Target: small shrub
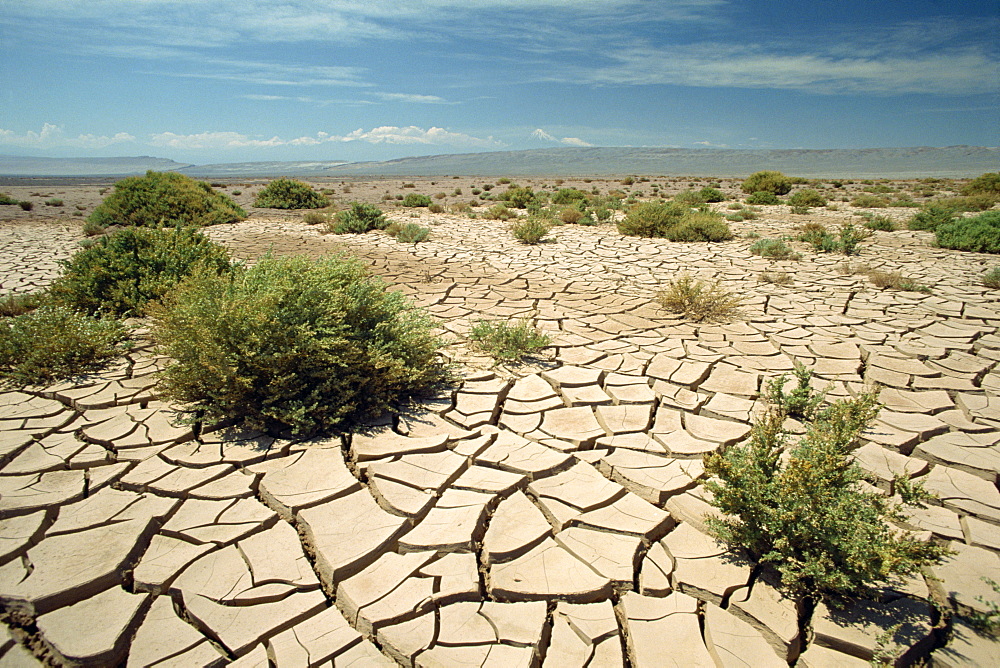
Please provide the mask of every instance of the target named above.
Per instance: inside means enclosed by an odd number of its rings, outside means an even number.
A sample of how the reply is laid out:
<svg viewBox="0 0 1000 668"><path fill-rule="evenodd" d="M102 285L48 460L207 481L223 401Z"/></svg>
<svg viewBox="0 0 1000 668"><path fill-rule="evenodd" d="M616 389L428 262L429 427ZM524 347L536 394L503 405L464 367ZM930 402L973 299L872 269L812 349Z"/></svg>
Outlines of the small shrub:
<svg viewBox="0 0 1000 668"><path fill-rule="evenodd" d="M581 203L585 205L589 200L589 196L584 192L574 188L562 188L551 196L551 203L559 205L576 204Z"/></svg>
<svg viewBox="0 0 1000 668"><path fill-rule="evenodd" d="M704 202L711 203L715 203L725 201L726 197L724 193L717 188L709 186L705 186L697 192Z"/></svg>
<svg viewBox="0 0 1000 668"><path fill-rule="evenodd" d="M419 225L415 223L407 223L400 228L395 236L398 241L404 243L418 243L426 240L430 233L430 229Z"/></svg>
<svg viewBox="0 0 1000 668"><path fill-rule="evenodd" d="M328 224L330 220L329 214L311 211L303 215L302 220L305 223L311 225Z"/></svg>
<svg viewBox="0 0 1000 668"><path fill-rule="evenodd" d="M774 193L766 191L755 191L745 199L745 204L756 205L776 205L781 203L781 201Z"/></svg>
<svg viewBox="0 0 1000 668"><path fill-rule="evenodd" d="M679 193L673 197L673 201L677 203L689 206L695 206L706 203L707 201L701 194L699 191L691 190L686 190Z"/></svg>
<svg viewBox="0 0 1000 668"><path fill-rule="evenodd" d="M752 254L760 256L765 258L779 260L791 259L796 260L802 258L799 254L795 252L782 241L778 239L760 239L750 246L749 250Z"/></svg>
<svg viewBox="0 0 1000 668"><path fill-rule="evenodd" d="M930 293L930 287L917 283L898 272L887 272L875 270L871 270L867 272L869 280L877 287L883 289L888 288L905 291L920 292Z"/></svg>
<svg viewBox="0 0 1000 668"><path fill-rule="evenodd" d="M242 190L233 190L232 193L232 195L237 196L242 195Z"/></svg>
<svg viewBox="0 0 1000 668"><path fill-rule="evenodd" d="M337 213L332 220L327 223L329 231L335 234L342 234L349 233L362 234L372 230L383 229L389 224L382 210L373 205L360 202L353 202L349 209Z"/></svg>
<svg viewBox="0 0 1000 668"><path fill-rule="evenodd" d="M24 211L32 211L34 204L30 201L25 200L18 202L19 207Z"/></svg>
<svg viewBox="0 0 1000 668"><path fill-rule="evenodd" d="M37 384L75 375L98 368L109 360L123 353L126 348L127 331L121 324L113 320L96 319L59 306L46 305L26 314L0 320L0 375L16 383Z"/></svg>
<svg viewBox="0 0 1000 668"><path fill-rule="evenodd" d="M794 207L819 207L827 205L827 200L818 190L806 188L795 192L787 199L787 204Z"/></svg>
<svg viewBox="0 0 1000 668"><path fill-rule="evenodd" d="M46 206L55 207L60 207L64 206L64 200L57 198L50 198L44 202Z"/></svg>
<svg viewBox="0 0 1000 668"><path fill-rule="evenodd" d="M988 211L973 217L956 219L952 222L939 225L935 231L936 242L939 247L965 251L992 253L1000 253L1000 211Z"/></svg>
<svg viewBox="0 0 1000 668"><path fill-rule="evenodd" d="M430 197L426 195L417 193L408 193L404 199L402 205L409 208L428 207L431 205L432 201Z"/></svg>
<svg viewBox="0 0 1000 668"><path fill-rule="evenodd" d="M722 287L718 281L710 283L684 275L670 281L666 288L657 293L657 300L662 307L669 311L682 314L686 318L696 321L720 319L734 315L738 310L741 300L738 296Z"/></svg>
<svg viewBox="0 0 1000 668"><path fill-rule="evenodd" d="M61 276L50 286L49 295L54 302L93 315L131 316L143 314L149 303L160 299L185 278L196 271L207 271L218 275L229 273L231 266L226 250L203 235L194 228L168 228L128 227L102 237L90 247L78 252L65 263Z"/></svg>
<svg viewBox="0 0 1000 668"><path fill-rule="evenodd" d="M434 198L439 200L444 199L448 196L447 193L441 192L437 192L439 193L435 193Z"/></svg>
<svg viewBox="0 0 1000 668"><path fill-rule="evenodd" d="M516 222L512 227L511 230L515 238L523 243L532 245L536 244L546 237L551 230L550 224L543 219L533 216Z"/></svg>
<svg viewBox="0 0 1000 668"><path fill-rule="evenodd" d="M646 202L637 205L630 210L623 220L619 221L617 226L620 233L626 235L644 237L664 237L667 231L677 225L685 214L689 211L688 207L676 203Z"/></svg>
<svg viewBox="0 0 1000 668"><path fill-rule="evenodd" d="M786 194L791 190L792 184L791 180L779 171L759 171L752 174L740 185L743 192L748 194L760 192L767 192L777 195L782 195Z"/></svg>
<svg viewBox="0 0 1000 668"><path fill-rule="evenodd" d="M192 406L191 418L211 421L238 419L249 427L305 435L340 430L382 413L388 407L425 392L444 378L444 368L435 361L439 345L428 317L398 292L387 290L380 279L369 277L361 263L333 256L314 263L302 257L266 257L249 269L240 268L231 278L200 272L180 286L167 302L155 310L153 334L165 355L174 360L160 376L166 397Z"/></svg>
<svg viewBox="0 0 1000 668"><path fill-rule="evenodd" d="M18 200L5 193L0 193L0 205L14 205L18 204Z"/></svg>
<svg viewBox="0 0 1000 668"><path fill-rule="evenodd" d="M297 180L286 178L280 178L272 181L256 195L254 206L260 208L287 209L315 209L329 206L330 202L327 197L317 192L307 184Z"/></svg>
<svg viewBox="0 0 1000 668"><path fill-rule="evenodd" d="M911 230L930 231L935 231L940 225L952 222L956 219L957 213L954 208L935 202L926 205L909 220L908 227Z"/></svg>
<svg viewBox="0 0 1000 668"><path fill-rule="evenodd" d="M511 324L506 321L497 321L479 320L473 327L469 336L473 346L498 361L516 361L533 354L551 344L551 338L531 325L527 320L521 320Z"/></svg>
<svg viewBox="0 0 1000 668"><path fill-rule="evenodd" d="M498 203L488 208L483 214L486 219L502 220L507 221L518 216L511 211L503 204Z"/></svg>
<svg viewBox="0 0 1000 668"><path fill-rule="evenodd" d="M885 198L867 194L855 196L850 202L851 206L858 208L883 208L889 205L889 201Z"/></svg>
<svg viewBox="0 0 1000 668"><path fill-rule="evenodd" d="M676 226L668 230L665 237L671 241L686 242L716 242L728 240L733 237L731 229L722 215L709 211L688 211Z"/></svg>
<svg viewBox="0 0 1000 668"><path fill-rule="evenodd" d="M961 194L966 196L981 195L991 196L995 198L1000 198L1000 171L993 173L985 173L973 179L960 190Z"/></svg>
<svg viewBox="0 0 1000 668"><path fill-rule="evenodd" d="M579 223L584 216L584 213L574 206L566 206L559 213L559 218L563 223L572 224Z"/></svg>
<svg viewBox="0 0 1000 668"><path fill-rule="evenodd" d="M890 496L864 489L865 474L852 458L861 434L873 420L879 408L874 391L849 400L836 402L818 411L807 421L805 434L791 443L784 426L788 413L778 404L755 421L749 440L706 457L706 472L712 477L706 485L712 496L711 503L725 515L722 519L707 518L709 529L716 538L748 553L754 562L778 572L782 588L793 597L811 601L856 594L869 594L872 587L896 575L907 577L948 555L947 549L900 530L896 524L906 519L901 505ZM896 481L904 503L915 503L926 496L921 488L901 478Z"/></svg>
<svg viewBox="0 0 1000 668"><path fill-rule="evenodd" d="M112 193L99 204L87 219L92 226L103 228L111 225L156 227L168 223L179 222L185 225L204 226L237 222L246 218L246 212L226 195L215 191L207 184L175 172L160 172L148 171L145 176L128 177L117 182Z"/></svg>
<svg viewBox="0 0 1000 668"><path fill-rule="evenodd" d="M503 185L510 184L511 182L510 178L503 177L499 179L498 179L496 183L498 185Z"/></svg>
<svg viewBox="0 0 1000 668"><path fill-rule="evenodd" d="M936 201L939 204L952 209L957 212L976 212L989 210L1000 198L1000 196L984 194L976 194L967 196L943 198Z"/></svg>
<svg viewBox="0 0 1000 668"><path fill-rule="evenodd" d="M801 215L808 214L811 208L807 206L794 206L790 207L791 214Z"/></svg>
<svg viewBox="0 0 1000 668"><path fill-rule="evenodd" d="M986 287L992 289L1000 289L1000 266L991 269L982 277L982 284Z"/></svg>
<svg viewBox="0 0 1000 668"><path fill-rule="evenodd" d="M427 208L430 213L440 214L445 212L445 209L441 204L433 203Z"/></svg>
<svg viewBox="0 0 1000 668"><path fill-rule="evenodd" d="M43 293L37 292L30 293L12 294L0 297L0 318L12 317L22 315L30 312L41 306L44 301Z"/></svg>
<svg viewBox="0 0 1000 668"><path fill-rule="evenodd" d="M778 285L786 285L792 283L792 278L787 272L773 271L764 271L759 274L759 279L763 282Z"/></svg>
<svg viewBox="0 0 1000 668"><path fill-rule="evenodd" d="M890 232L895 231L896 227L892 219L884 215L874 215L870 214L865 216L863 226L868 229L874 231L886 231Z"/></svg>

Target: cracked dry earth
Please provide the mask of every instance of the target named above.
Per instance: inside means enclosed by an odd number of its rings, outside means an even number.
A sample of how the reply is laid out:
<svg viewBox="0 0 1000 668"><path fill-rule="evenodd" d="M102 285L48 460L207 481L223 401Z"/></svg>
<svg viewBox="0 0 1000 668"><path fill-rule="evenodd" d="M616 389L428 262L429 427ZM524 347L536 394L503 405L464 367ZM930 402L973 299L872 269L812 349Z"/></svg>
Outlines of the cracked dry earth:
<svg viewBox="0 0 1000 668"><path fill-rule="evenodd" d="M0 393L0 601L6 611L1 665L256 666L863 666L879 651L945 666L994 665L1000 646L974 633L959 617L939 616L930 602L955 612L985 609L976 596L994 597L980 576L1000 579L1000 371L1000 302L978 283L989 257L931 248L927 233L877 233L858 260L934 286L931 294L877 290L863 276L841 272L844 257L806 253L804 261L772 263L748 254L749 239L709 245L623 238L611 228L557 227L550 243L532 247L515 244L502 223L425 214L433 239L415 246L398 244L382 233L330 238L296 221L259 219L206 231L244 259L266 252L320 255L346 248L436 316L464 375L453 391L347 438L294 442L241 431L198 433L175 425L173 410L156 399L156 374L164 361L143 345L104 372L76 382ZM807 365L834 398L879 382L884 407L856 457L887 494L897 473L921 480L940 500L913 515L908 527L949 545L957 554L919 577L887 585L881 599L840 610L820 606L808 620L764 578L706 534L702 456L746 437L766 379L791 371L795 362ZM73 227L14 225L1 228L3 292L42 288L80 237ZM650 302L657 285L681 271L724 280L747 297L742 316L726 324L692 324L660 311ZM550 358L527 367L496 370L460 342L479 317L531 319L555 338ZM794 282L781 287L757 281L761 269L788 271ZM774 235L790 232L791 223L766 215L753 226Z"/></svg>

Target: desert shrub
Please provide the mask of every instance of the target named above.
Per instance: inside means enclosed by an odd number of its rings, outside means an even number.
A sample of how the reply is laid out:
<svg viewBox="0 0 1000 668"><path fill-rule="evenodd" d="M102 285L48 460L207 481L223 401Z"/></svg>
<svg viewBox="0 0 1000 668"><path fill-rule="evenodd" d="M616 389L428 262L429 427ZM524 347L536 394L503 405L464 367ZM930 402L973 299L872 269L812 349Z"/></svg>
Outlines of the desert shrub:
<svg viewBox="0 0 1000 668"><path fill-rule="evenodd" d="M503 178L498 179L496 183L498 185L503 185L510 184L511 180L510 179L506 177L501 177Z"/></svg>
<svg viewBox="0 0 1000 668"><path fill-rule="evenodd" d="M25 200L18 202L19 207L24 211L32 211L34 204L30 201Z"/></svg>
<svg viewBox="0 0 1000 668"><path fill-rule="evenodd" d="M428 207L428 211L435 214L444 213L445 209L441 204L433 203Z"/></svg>
<svg viewBox="0 0 1000 668"><path fill-rule="evenodd" d="M523 187L515 185L511 185L506 191L495 198L503 201L513 208L522 209L528 208L537 200L537 195L531 187Z"/></svg>
<svg viewBox="0 0 1000 668"><path fill-rule="evenodd" d="M692 190L688 189L677 194L673 197L673 201L677 203L689 206L696 206L701 204L705 204L707 200L703 197L699 191Z"/></svg>
<svg viewBox="0 0 1000 668"><path fill-rule="evenodd" d="M123 353L126 348L127 330L117 321L88 317L66 307L46 305L25 314L0 320L0 375L13 382L36 384L71 376L98 368L109 360Z"/></svg>
<svg viewBox="0 0 1000 668"><path fill-rule="evenodd" d="M985 173L973 179L960 190L961 194L966 196L979 195L985 195L1000 199L1000 172Z"/></svg>
<svg viewBox="0 0 1000 668"><path fill-rule="evenodd" d="M191 405L193 420L240 420L249 427L276 430L288 429L297 436L339 430L383 412L386 408L428 390L445 376L436 359L439 342L433 335L429 318L397 291L388 291L381 280L368 276L360 262L332 256L314 263L302 257L265 257L251 269L241 268L229 277L203 272L190 277L154 313L154 338L173 362L162 372L162 385L167 397Z"/></svg>
<svg viewBox="0 0 1000 668"><path fill-rule="evenodd" d="M695 321L710 320L725 318L733 315L737 312L741 302L740 297L722 287L718 280L710 283L685 275L669 281L666 287L657 294L657 301L665 309Z"/></svg>
<svg viewBox="0 0 1000 668"><path fill-rule="evenodd" d="M867 229L875 231L894 231L896 228L895 224L892 219L884 215L877 215L867 214L862 224Z"/></svg>
<svg viewBox="0 0 1000 668"><path fill-rule="evenodd" d="M686 242L697 242L702 241L715 242L728 240L733 237L731 229L722 215L709 211L690 211L684 214L678 224L666 231L665 237L671 241Z"/></svg>
<svg viewBox="0 0 1000 668"><path fill-rule="evenodd" d="M349 209L337 213L332 220L328 222L328 231L337 234L353 233L362 234L372 230L385 229L388 223L383 211L374 205L361 202L353 202Z"/></svg>
<svg viewBox="0 0 1000 668"><path fill-rule="evenodd" d="M808 223L799 228L803 231L798 235L797 240L810 244L815 252L833 252L839 249L837 240L822 224L816 223Z"/></svg>
<svg viewBox="0 0 1000 668"><path fill-rule="evenodd" d="M417 193L410 193L403 199L402 206L411 208L424 207L428 207L431 205L432 201L430 197L426 195Z"/></svg>
<svg viewBox="0 0 1000 668"><path fill-rule="evenodd" d="M991 253L1000 253L1000 211L988 211L973 217L956 219L952 222L939 225L935 232L938 247L967 251Z"/></svg>
<svg viewBox="0 0 1000 668"><path fill-rule="evenodd" d="M579 223L584 216L584 213L578 208L574 206L566 206L559 211L559 219L564 223L572 224Z"/></svg>
<svg viewBox="0 0 1000 668"><path fill-rule="evenodd" d="M726 197L724 193L716 187L707 186L700 189L698 193L704 202L713 203L725 201Z"/></svg>
<svg viewBox="0 0 1000 668"><path fill-rule="evenodd" d="M986 287L992 289L1000 289L1000 266L991 268L983 277L981 283Z"/></svg>
<svg viewBox="0 0 1000 668"><path fill-rule="evenodd" d="M841 225L839 233L838 248L844 255L852 255L857 254L860 244L871 236L871 231L857 228L851 223Z"/></svg>
<svg viewBox="0 0 1000 668"><path fill-rule="evenodd" d="M997 202L1000 196L987 194L976 194L967 196L942 198L936 201L942 206L948 207L957 212L961 212L965 211L972 212L986 211L993 207Z"/></svg>
<svg viewBox="0 0 1000 668"><path fill-rule="evenodd" d="M418 243L427 239L430 233L430 229L419 225L415 223L408 223L401 226L397 233L394 235L399 242L406 243Z"/></svg>
<svg viewBox="0 0 1000 668"><path fill-rule="evenodd" d="M531 325L526 319L514 322L479 320L470 331L469 337L474 347L498 361L517 361L550 345L551 341L550 337Z"/></svg>
<svg viewBox="0 0 1000 668"><path fill-rule="evenodd" d="M0 297L0 318L4 318L18 316L32 311L43 304L45 298L44 293L38 292L32 292L30 293L11 294Z"/></svg>
<svg viewBox="0 0 1000 668"><path fill-rule="evenodd" d="M535 216L531 216L515 223L511 228L511 230L515 238L525 244L536 244L549 234L551 227L549 223L545 220Z"/></svg>
<svg viewBox="0 0 1000 668"><path fill-rule="evenodd" d="M44 202L46 206L56 207L60 207L64 206L64 200L57 198L50 198Z"/></svg>
<svg viewBox="0 0 1000 668"><path fill-rule="evenodd" d="M328 224L330 220L329 214L313 211L311 211L304 214L302 218L303 222L310 225Z"/></svg>
<svg viewBox="0 0 1000 668"><path fill-rule="evenodd" d="M952 207L937 203L930 203L926 205L909 220L908 225L909 230L934 231L941 225L952 222L957 217L957 213Z"/></svg>
<svg viewBox="0 0 1000 668"><path fill-rule="evenodd" d="M226 250L191 227L164 228L142 227L128 227L102 237L89 247L78 252L65 262L62 273L49 288L49 296L56 303L93 315L131 316L142 314L149 303L160 299L188 275L200 270L218 274L227 274L232 268Z"/></svg>
<svg viewBox="0 0 1000 668"><path fill-rule="evenodd" d="M0 205L14 205L18 204L18 200L5 193L0 193Z"/></svg>
<svg viewBox="0 0 1000 668"><path fill-rule="evenodd" d="M330 204L329 199L314 190L308 184L294 179L280 178L272 181L256 195L254 207L280 209L315 209L325 207Z"/></svg>
<svg viewBox="0 0 1000 668"><path fill-rule="evenodd" d="M91 221L88 220L83 223L82 231L85 236L90 237L104 233L106 228L102 227L102 226Z"/></svg>
<svg viewBox="0 0 1000 668"><path fill-rule="evenodd" d="M745 199L745 203L751 205L773 205L780 204L781 200L774 193L766 191L755 191Z"/></svg>
<svg viewBox="0 0 1000 668"><path fill-rule="evenodd" d="M767 192L777 195L782 195L786 194L791 190L792 184L791 180L779 171L759 171L752 174L740 185L743 192L748 194L760 192Z"/></svg>
<svg viewBox="0 0 1000 668"><path fill-rule="evenodd" d="M246 218L246 212L226 195L215 191L207 184L175 172L160 172L148 171L145 176L128 177L117 182L112 193L99 204L87 219L92 226L103 228L113 225L130 226L158 226L165 223L180 222L186 225L203 226L236 222Z"/></svg>
<svg viewBox="0 0 1000 668"><path fill-rule="evenodd" d="M754 562L778 572L781 586L792 596L814 601L829 597L870 593L871 588L893 576L910 576L947 555L946 548L919 539L895 525L905 519L904 507L888 495L865 489L866 474L852 459L860 436L874 418L879 408L874 391L818 409L806 423L805 433L793 442L783 426L788 415L778 404L755 420L749 440L706 457L706 472L712 477L706 485L712 496L712 503L725 517L706 519L711 534L737 549L746 551ZM916 503L923 496L921 488L901 478L895 481L904 503Z"/></svg>
<svg viewBox="0 0 1000 668"><path fill-rule="evenodd" d="M518 216L508 209L506 205L497 203L488 208L483 214L486 219L502 220L507 221Z"/></svg>
<svg viewBox="0 0 1000 668"><path fill-rule="evenodd" d="M786 204L795 207L814 207L825 206L828 200L817 190L808 188L797 191L787 198Z"/></svg>
<svg viewBox="0 0 1000 668"><path fill-rule="evenodd" d="M552 195L551 200L552 204L562 205L582 203L584 206L589 200L589 196L584 192L574 188L562 188Z"/></svg>
<svg viewBox="0 0 1000 668"><path fill-rule="evenodd" d="M749 247L749 251L753 254L766 258L779 260L786 259L800 259L801 256L785 244L782 240L765 238L757 241Z"/></svg>
<svg viewBox="0 0 1000 668"><path fill-rule="evenodd" d="M850 202L851 206L858 208L883 208L889 205L889 201L885 198L867 194L855 196Z"/></svg>
<svg viewBox="0 0 1000 668"><path fill-rule="evenodd" d="M435 193L434 198L439 200L444 199L448 196L447 193L443 192L437 192L439 193Z"/></svg>
<svg viewBox="0 0 1000 668"><path fill-rule="evenodd" d="M771 284L780 285L786 285L792 283L792 278L787 272L775 271L764 271L759 274L760 281Z"/></svg>
<svg viewBox="0 0 1000 668"><path fill-rule="evenodd" d="M690 209L686 206L676 203L647 202L635 205L618 224L618 230L621 234L642 237L665 237L667 231L679 224L680 220Z"/></svg>
<svg viewBox="0 0 1000 668"><path fill-rule="evenodd" d="M913 200L909 195L904 193L899 195L896 199L888 202L886 206L893 208L919 208L921 205Z"/></svg>
<svg viewBox="0 0 1000 668"><path fill-rule="evenodd" d="M930 292L930 288L905 277L899 272L888 272L876 270L871 270L867 272L867 276L874 286L885 289L888 288L905 291L920 292Z"/></svg>

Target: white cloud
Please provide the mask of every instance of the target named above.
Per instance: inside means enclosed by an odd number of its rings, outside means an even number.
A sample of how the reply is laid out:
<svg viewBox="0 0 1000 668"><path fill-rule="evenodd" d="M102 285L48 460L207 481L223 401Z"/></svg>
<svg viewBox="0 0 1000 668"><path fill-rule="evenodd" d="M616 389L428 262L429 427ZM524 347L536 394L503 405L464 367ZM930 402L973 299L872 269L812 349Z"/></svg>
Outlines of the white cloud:
<svg viewBox="0 0 1000 668"><path fill-rule="evenodd" d="M594 145L576 137L570 137L558 138L540 128L533 131L530 135L532 138L544 141L561 143L570 146L589 147Z"/></svg>
<svg viewBox="0 0 1000 668"><path fill-rule="evenodd" d="M153 146L180 149L227 149L253 147L267 147L280 146L287 143L276 137L266 140L251 139L246 135L235 132L206 132L194 134L182 135L171 132L164 132L151 135L149 143Z"/></svg>
<svg viewBox="0 0 1000 668"><path fill-rule="evenodd" d="M338 138L331 138L335 141L362 141L375 144L413 144L446 145L465 147L477 147L488 148L505 146L503 143L491 137L481 138L462 133L451 132L439 127L433 127L426 129L415 126L400 127L392 126L381 126L368 131L360 129Z"/></svg>
<svg viewBox="0 0 1000 668"><path fill-rule="evenodd" d="M727 144L711 142L711 141L704 140L700 141L693 142L693 145L698 146L709 148L728 148Z"/></svg>
<svg viewBox="0 0 1000 668"><path fill-rule="evenodd" d="M230 131L207 132L183 135L170 132L164 132L151 135L149 143L153 146L177 149L219 149L260 148L283 146L315 146L327 143L362 142L375 144L434 145L489 148L503 147L503 143L491 137L481 138L436 127L425 129L415 126L400 127L384 126L369 130L359 129L344 135L335 135L321 131L312 136L303 136L286 140L276 136L269 139L256 139L241 133Z"/></svg>
<svg viewBox="0 0 1000 668"><path fill-rule="evenodd" d="M127 132L120 132L111 136L88 133L75 136L66 136L62 127L54 124L44 123L39 132L29 130L23 134L18 134L12 130L0 129L0 144L29 148L47 149L52 148L75 148L98 149L116 144L132 142L137 138Z"/></svg>
<svg viewBox="0 0 1000 668"><path fill-rule="evenodd" d="M424 104L447 104L446 100L440 97L432 95L407 94L399 93L377 93L376 96L380 99L387 101L397 101Z"/></svg>

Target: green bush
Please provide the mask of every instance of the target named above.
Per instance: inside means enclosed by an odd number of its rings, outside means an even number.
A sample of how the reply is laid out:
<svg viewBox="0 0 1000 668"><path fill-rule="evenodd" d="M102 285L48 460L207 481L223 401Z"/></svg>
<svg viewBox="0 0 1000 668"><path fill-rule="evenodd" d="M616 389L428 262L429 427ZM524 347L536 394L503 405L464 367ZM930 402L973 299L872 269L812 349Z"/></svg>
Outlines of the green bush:
<svg viewBox="0 0 1000 668"><path fill-rule="evenodd" d="M145 176L128 177L117 182L112 193L88 216L88 224L96 228L105 228L111 225L132 226L159 226L165 223L180 222L186 225L203 226L236 222L246 218L246 212L227 196L212 189L208 184L174 172L160 172L148 171Z"/></svg>
<svg viewBox="0 0 1000 668"><path fill-rule="evenodd" d="M986 287L992 289L1000 289L1000 266L997 266L988 271L982 278L982 284Z"/></svg>
<svg viewBox="0 0 1000 668"><path fill-rule="evenodd" d="M579 223L584 217L584 213L578 208L574 206L566 206L559 211L558 217L563 223L572 224Z"/></svg>
<svg viewBox="0 0 1000 668"><path fill-rule="evenodd" d="M875 215L867 214L863 226L868 229L875 231L894 231L896 227L892 219L884 215Z"/></svg>
<svg viewBox="0 0 1000 668"><path fill-rule="evenodd" d="M562 188L552 195L551 202L558 205L579 204L586 205L590 198L587 193L574 188Z"/></svg>
<svg viewBox="0 0 1000 668"><path fill-rule="evenodd" d="M923 566L938 561L948 553L945 548L902 531L896 524L906 519L902 507L890 496L864 488L865 474L853 460L853 451L860 445L859 437L879 411L874 392L828 405L806 421L806 433L792 442L783 425L789 413L776 406L755 421L749 441L706 457L706 471L712 477L706 485L712 496L711 503L726 516L705 520L714 536L751 556L752 560L779 573L782 587L793 597L814 601L829 597L870 593L871 588L894 577L918 574ZM905 503L920 501L923 489L900 477L895 486Z"/></svg>
<svg viewBox="0 0 1000 668"><path fill-rule="evenodd" d="M515 238L523 243L531 245L536 244L549 234L551 227L546 220L533 216L517 221L512 227L511 230Z"/></svg>
<svg viewBox="0 0 1000 668"><path fill-rule="evenodd" d="M25 200L18 202L19 207L24 211L32 211L34 204L30 201Z"/></svg>
<svg viewBox="0 0 1000 668"><path fill-rule="evenodd" d="M986 195L1000 198L1000 172L985 173L973 179L961 189L961 194L966 196L979 195Z"/></svg>
<svg viewBox="0 0 1000 668"><path fill-rule="evenodd" d="M488 208L483 214L486 219L503 220L505 221L517 217L517 214L509 210L506 205L497 203Z"/></svg>
<svg viewBox="0 0 1000 668"><path fill-rule="evenodd" d="M671 201L688 206L695 206L707 203L707 201L699 191L691 190L690 189L681 192L675 195Z"/></svg>
<svg viewBox="0 0 1000 668"><path fill-rule="evenodd" d="M399 242L408 243L418 243L427 239L430 233L430 229L411 222L401 226L394 236Z"/></svg>
<svg viewBox="0 0 1000 668"><path fill-rule="evenodd" d="M332 256L315 263L301 257L264 257L253 268L237 270L231 277L201 272L183 283L154 313L154 338L173 362L161 374L166 397L193 406L193 420L239 420L249 427L304 435L342 430L433 388L446 374L436 359L439 346L428 317L397 291L389 291L380 279L368 276L360 262Z"/></svg>
<svg viewBox="0 0 1000 668"><path fill-rule="evenodd" d="M311 211L304 214L302 218L302 222L309 225L329 224L330 218L328 214L316 211Z"/></svg>
<svg viewBox="0 0 1000 668"><path fill-rule="evenodd" d="M745 203L751 205L773 205L780 204L781 200L774 193L766 191L755 191L745 199Z"/></svg>
<svg viewBox="0 0 1000 668"><path fill-rule="evenodd" d="M8 294L0 298L0 318L6 318L26 314L36 309L44 303L45 299L45 294L41 292L32 292L30 293Z"/></svg>
<svg viewBox="0 0 1000 668"><path fill-rule="evenodd" d="M838 249L846 255L852 255L857 254L861 242L867 239L871 236L871 231L856 228L851 222L841 225L839 236Z"/></svg>
<svg viewBox="0 0 1000 668"><path fill-rule="evenodd" d="M680 314L689 319L696 321L721 319L729 317L737 313L742 300L739 296L724 288L718 280L710 283L685 275L669 281L666 287L657 293L656 300L663 308L671 312Z"/></svg>
<svg viewBox="0 0 1000 668"><path fill-rule="evenodd" d="M417 193L408 193L401 204L405 207L413 208L422 207L429 207L432 203L430 196Z"/></svg>
<svg viewBox="0 0 1000 668"><path fill-rule="evenodd" d="M116 316L141 315L149 303L160 299L183 279L196 271L205 270L217 274L229 273L231 267L226 250L193 228L128 227L102 237L90 247L80 251L65 262L62 274L50 287L49 296L54 302L92 315L101 314Z"/></svg>
<svg viewBox="0 0 1000 668"><path fill-rule="evenodd" d="M714 187L706 186L697 192L704 202L711 203L715 203L725 201L726 197L722 191Z"/></svg>
<svg viewBox="0 0 1000 668"><path fill-rule="evenodd" d="M126 349L127 332L121 324L113 320L98 319L86 316L64 307L45 305L23 315L0 320L0 375L15 383L37 384L97 369L109 360L123 353Z"/></svg>
<svg viewBox="0 0 1000 668"><path fill-rule="evenodd" d="M777 171L759 171L752 174L742 183L741 188L744 193L748 194L760 192L767 192L777 195L785 195L792 189L792 181L782 173Z"/></svg>
<svg viewBox="0 0 1000 668"><path fill-rule="evenodd" d="M386 228L389 223L382 210L373 205L360 202L353 202L349 209L337 213L332 220L328 222L328 231L337 234L353 233L360 234L373 230Z"/></svg>
<svg viewBox="0 0 1000 668"><path fill-rule="evenodd" d="M787 198L786 202L789 206L798 207L814 207L825 206L828 200L817 190L808 188L797 191Z"/></svg>
<svg viewBox="0 0 1000 668"><path fill-rule="evenodd" d="M765 239L757 240L748 250L753 254L766 258L779 260L788 259L800 259L799 254L795 252L782 241L778 239Z"/></svg>
<svg viewBox="0 0 1000 668"><path fill-rule="evenodd" d="M0 205L14 205L18 204L18 200L5 193L0 193Z"/></svg>
<svg viewBox="0 0 1000 668"><path fill-rule="evenodd" d="M859 208L883 208L888 206L889 201L885 198L867 194L857 196L851 200L850 205Z"/></svg>
<svg viewBox="0 0 1000 668"><path fill-rule="evenodd" d="M952 209L957 212L976 212L989 210L1000 198L1000 196L988 194L975 194L966 196L941 198L936 203Z"/></svg>
<svg viewBox="0 0 1000 668"><path fill-rule="evenodd" d="M690 211L689 207L675 202L666 203L660 202L644 202L634 206L617 225L619 233L626 235L644 237L665 237L668 230L679 224L684 215Z"/></svg>
<svg viewBox="0 0 1000 668"><path fill-rule="evenodd" d="M531 325L527 320L521 320L511 324L506 321L495 321L480 320L473 327L469 335L474 347L489 355L498 361L517 361L550 345L550 337Z"/></svg>
<svg viewBox="0 0 1000 668"><path fill-rule="evenodd" d="M286 178L280 178L272 181L257 194L253 206L260 208L287 209L313 209L322 208L330 205L328 198L312 189L308 184L297 180Z"/></svg>
<svg viewBox="0 0 1000 668"><path fill-rule="evenodd" d="M935 232L938 247L967 251L990 253L1000 253L1000 211L989 211L973 217L956 219L952 222L939 225Z"/></svg>
<svg viewBox="0 0 1000 668"><path fill-rule="evenodd" d="M666 232L665 236L669 241L686 242L716 242L728 240L733 237L731 229L722 215L709 211L689 211L683 216L678 224Z"/></svg>
<svg viewBox="0 0 1000 668"><path fill-rule="evenodd" d="M957 217L957 213L954 208L938 203L930 203L926 205L909 220L908 227L911 230L930 231L935 231L940 225L952 222Z"/></svg>
<svg viewBox="0 0 1000 668"><path fill-rule="evenodd" d="M60 207L64 206L64 200L57 198L50 198L44 202L46 206L56 207Z"/></svg>

